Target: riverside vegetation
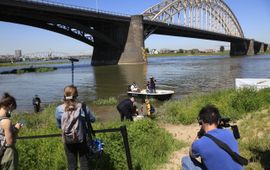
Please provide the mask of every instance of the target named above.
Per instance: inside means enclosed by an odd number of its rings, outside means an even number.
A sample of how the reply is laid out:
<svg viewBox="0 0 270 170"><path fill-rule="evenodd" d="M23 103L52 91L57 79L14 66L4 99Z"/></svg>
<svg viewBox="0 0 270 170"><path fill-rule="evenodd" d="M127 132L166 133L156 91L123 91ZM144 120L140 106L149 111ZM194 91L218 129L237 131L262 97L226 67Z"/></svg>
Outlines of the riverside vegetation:
<svg viewBox="0 0 270 170"><path fill-rule="evenodd" d="M270 89L269 88L258 91L254 89L248 89L236 90L232 89L213 92L206 95L202 95L190 96L180 101L170 101L165 103L159 110L159 120L165 122L177 124L185 124L187 125L196 122L197 114L202 107L209 103L216 105L219 109L222 116L231 118L232 122L237 123L241 137L238 141L241 155L249 159L250 161L249 165L244 168L247 170L257 170L270 169L270 134L269 136L270 128Z"/></svg>
<svg viewBox="0 0 270 170"><path fill-rule="evenodd" d="M263 89L259 91L252 89L234 90L230 89L210 93L187 97L181 100L166 102L157 109L157 120L146 119L134 122L115 122L103 124L97 122L93 124L94 129L116 128L125 124L127 128L132 159L134 169L154 169L161 164L165 163L172 152L188 146L185 142L176 140L167 132L158 126L159 122L166 123L183 124L187 125L196 122L197 113L203 105L211 103L217 106L224 117L230 117L233 122L237 122L240 131L241 137L239 141L240 153L251 161L244 169L269 169L270 155L270 137L269 133L270 129L270 89ZM18 140L17 145L20 156L20 165L21 169L66 169L66 161L62 141L60 137L52 137L54 138ZM126 158L121 134L116 132L114 133L97 134L97 138L102 139L105 143L103 160L95 161L96 169L127 169ZM61 133L61 130L57 129L54 116L55 105L49 105L42 113L33 115L31 114L17 114L12 118L18 121L23 120L27 123L20 133L20 136L26 136ZM100 103L114 104L114 99L108 99L107 103L106 99L102 99Z"/></svg>
<svg viewBox="0 0 270 170"><path fill-rule="evenodd" d="M159 128L155 122L148 119L136 122L117 122L109 123L105 125L97 122L93 124L93 129L117 128L123 125L127 126L129 144L132 156L132 160L134 168L145 169L153 169L161 163L165 163L168 157L171 152L184 146L185 144L174 139L171 134L170 134L163 129ZM17 144L18 151L20 155L20 169L38 169L42 170L51 169L55 169L59 170L66 169L67 164L61 137L50 137L52 138L34 139L18 139ZM104 155L102 160L94 161L96 169L127 169L127 164L122 136L121 136L120 132L115 132L109 133L96 134L97 138L102 139L105 144L104 151ZM54 117L55 105L49 105L42 113L33 115L31 114L17 114L13 116L13 120L26 122L26 126L20 131L20 136L31 136L49 134L59 134L62 132L56 126L55 118Z"/></svg>
<svg viewBox="0 0 270 170"><path fill-rule="evenodd" d="M1 74L19 74L30 73L35 72L40 73L53 71L58 69L55 67L39 67L33 68L35 67L28 67L30 68L14 69L10 71L4 71L0 73Z"/></svg>

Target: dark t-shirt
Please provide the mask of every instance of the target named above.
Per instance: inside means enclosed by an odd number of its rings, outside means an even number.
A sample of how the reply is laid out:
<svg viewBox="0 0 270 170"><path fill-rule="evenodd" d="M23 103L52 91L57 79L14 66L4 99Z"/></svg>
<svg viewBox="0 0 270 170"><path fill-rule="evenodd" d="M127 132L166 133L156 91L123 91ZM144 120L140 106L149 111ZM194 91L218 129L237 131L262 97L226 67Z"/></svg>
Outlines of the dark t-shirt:
<svg viewBox="0 0 270 170"><path fill-rule="evenodd" d="M124 100L120 102L117 106L118 110L123 113L132 114L133 108L133 102L129 99L124 99Z"/></svg>

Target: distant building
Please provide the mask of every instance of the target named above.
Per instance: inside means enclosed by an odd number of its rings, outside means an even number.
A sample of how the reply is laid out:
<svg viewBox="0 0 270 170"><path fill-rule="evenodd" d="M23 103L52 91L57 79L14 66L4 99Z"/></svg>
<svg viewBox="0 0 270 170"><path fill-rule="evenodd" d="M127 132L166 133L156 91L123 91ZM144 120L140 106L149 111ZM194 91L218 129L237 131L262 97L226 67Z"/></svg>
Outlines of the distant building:
<svg viewBox="0 0 270 170"><path fill-rule="evenodd" d="M13 57L17 58L17 59L22 57L22 51L20 50L15 50L15 56Z"/></svg>
<svg viewBox="0 0 270 170"><path fill-rule="evenodd" d="M207 53L212 53L216 51L213 49L205 49L206 54Z"/></svg>
<svg viewBox="0 0 270 170"><path fill-rule="evenodd" d="M159 53L156 49L152 49L151 51L150 49L150 54L158 54Z"/></svg>

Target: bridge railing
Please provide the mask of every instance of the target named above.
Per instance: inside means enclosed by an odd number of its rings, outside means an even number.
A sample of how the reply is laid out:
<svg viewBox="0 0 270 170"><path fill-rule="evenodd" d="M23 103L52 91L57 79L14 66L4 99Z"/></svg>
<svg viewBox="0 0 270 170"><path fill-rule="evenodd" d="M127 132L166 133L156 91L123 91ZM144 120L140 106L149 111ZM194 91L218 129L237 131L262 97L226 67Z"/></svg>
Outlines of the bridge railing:
<svg viewBox="0 0 270 170"><path fill-rule="evenodd" d="M117 16L130 17L130 15L122 13L115 12L102 10L93 8L77 6L75 5L66 4L59 2L55 2L47 0L17 0L15 1L27 2L35 4L40 4L50 6L60 7L64 7L66 8L79 10L89 12L93 12L107 14L113 15Z"/></svg>

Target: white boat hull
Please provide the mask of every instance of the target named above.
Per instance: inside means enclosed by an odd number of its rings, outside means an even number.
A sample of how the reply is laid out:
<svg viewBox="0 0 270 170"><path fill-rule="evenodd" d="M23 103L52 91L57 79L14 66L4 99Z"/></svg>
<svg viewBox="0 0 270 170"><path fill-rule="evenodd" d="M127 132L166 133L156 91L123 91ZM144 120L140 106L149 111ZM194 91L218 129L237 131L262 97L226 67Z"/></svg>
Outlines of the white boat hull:
<svg viewBox="0 0 270 170"><path fill-rule="evenodd" d="M135 92L129 91L128 94L130 96L142 98L154 98L160 100L169 100L174 93L174 91L170 90L157 90L155 91L157 92L153 93L148 92L144 89L139 92Z"/></svg>

